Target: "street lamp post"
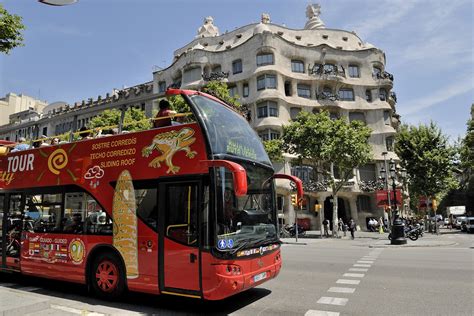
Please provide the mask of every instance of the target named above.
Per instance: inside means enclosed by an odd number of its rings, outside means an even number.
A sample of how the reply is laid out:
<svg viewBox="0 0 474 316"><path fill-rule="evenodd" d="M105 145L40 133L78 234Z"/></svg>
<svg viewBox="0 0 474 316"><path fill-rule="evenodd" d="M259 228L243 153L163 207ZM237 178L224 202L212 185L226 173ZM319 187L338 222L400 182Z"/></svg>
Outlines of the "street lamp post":
<svg viewBox="0 0 474 316"><path fill-rule="evenodd" d="M394 161L390 158L390 175L392 182L392 187L393 195L394 199L392 204L393 206L393 221L391 233L391 245L397 245L406 244L407 242L405 235L405 225L401 220L398 213L396 195L396 187L397 169ZM406 176L403 174L399 174L400 178Z"/></svg>
<svg viewBox="0 0 474 316"><path fill-rule="evenodd" d="M390 213L391 211L391 205L390 188L388 182L388 177L385 176L386 170L388 170L387 162L386 157L388 153L386 152L382 152L382 154L384 158L384 167L381 168L380 173L384 183L385 188L387 192L387 197L388 209L390 210L388 213L388 227L391 232L392 222L392 218Z"/></svg>

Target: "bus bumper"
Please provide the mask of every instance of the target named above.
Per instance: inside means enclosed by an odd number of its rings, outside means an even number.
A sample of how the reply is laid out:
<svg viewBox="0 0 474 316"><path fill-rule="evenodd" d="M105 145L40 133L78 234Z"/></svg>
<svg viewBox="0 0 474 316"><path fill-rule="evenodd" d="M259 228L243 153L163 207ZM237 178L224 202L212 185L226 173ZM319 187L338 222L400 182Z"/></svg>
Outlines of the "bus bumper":
<svg viewBox="0 0 474 316"><path fill-rule="evenodd" d="M216 274L216 286L204 292L204 299L211 300L220 300L259 285L270 279L274 278L279 274L282 264L280 250L263 257L249 259L247 260L231 261L214 265Z"/></svg>

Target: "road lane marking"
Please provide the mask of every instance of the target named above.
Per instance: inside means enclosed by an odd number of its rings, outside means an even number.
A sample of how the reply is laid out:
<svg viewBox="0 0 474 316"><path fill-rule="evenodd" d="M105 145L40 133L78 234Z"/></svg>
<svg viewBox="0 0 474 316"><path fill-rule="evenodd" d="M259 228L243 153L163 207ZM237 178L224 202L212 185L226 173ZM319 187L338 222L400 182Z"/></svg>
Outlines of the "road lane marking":
<svg viewBox="0 0 474 316"><path fill-rule="evenodd" d="M358 285L360 282L360 280L344 279L338 279L336 282L336 283L341 284L349 284Z"/></svg>
<svg viewBox="0 0 474 316"><path fill-rule="evenodd" d="M357 263L366 264L372 264L375 262L373 261L359 260L358 259Z"/></svg>
<svg viewBox="0 0 474 316"><path fill-rule="evenodd" d="M374 257L371 257L365 256L360 259L362 260L375 260L378 258Z"/></svg>
<svg viewBox="0 0 474 316"><path fill-rule="evenodd" d="M337 287L331 287L328 291L328 292L341 293L353 293L355 292L355 288Z"/></svg>
<svg viewBox="0 0 474 316"><path fill-rule="evenodd" d="M339 316L340 314L341 313L335 312L324 311L318 310L308 310L305 314L305 316Z"/></svg>
<svg viewBox="0 0 474 316"><path fill-rule="evenodd" d="M1 283L0 287L10 287L16 285L13 283Z"/></svg>
<svg viewBox="0 0 474 316"><path fill-rule="evenodd" d="M368 268L372 266L369 264L355 264L352 266L357 267L364 267Z"/></svg>
<svg viewBox="0 0 474 316"><path fill-rule="evenodd" d="M359 273L344 273L343 276L346 277L356 277L361 278L365 276L365 274Z"/></svg>
<svg viewBox="0 0 474 316"><path fill-rule="evenodd" d="M366 268L349 268L349 271L362 272L366 272L369 270Z"/></svg>
<svg viewBox="0 0 474 316"><path fill-rule="evenodd" d="M347 304L348 300L347 298L328 297L327 297L322 297L316 302L320 304L336 305L340 306L344 306Z"/></svg>
<svg viewBox="0 0 474 316"><path fill-rule="evenodd" d="M50 308L60 310L71 313L79 315L96 316L105 316L105 314L94 312L90 312L86 310L82 310L70 307L58 305L51 304L50 307Z"/></svg>

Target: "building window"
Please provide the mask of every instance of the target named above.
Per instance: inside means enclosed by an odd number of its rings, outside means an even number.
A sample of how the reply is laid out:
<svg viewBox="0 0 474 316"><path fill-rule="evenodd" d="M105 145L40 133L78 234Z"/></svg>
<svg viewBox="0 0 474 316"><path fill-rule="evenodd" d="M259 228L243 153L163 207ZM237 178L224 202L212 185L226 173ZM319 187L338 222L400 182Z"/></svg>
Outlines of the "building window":
<svg viewBox="0 0 474 316"><path fill-rule="evenodd" d="M299 60L292 60L291 62L291 66L292 72L303 73L304 73L304 62Z"/></svg>
<svg viewBox="0 0 474 316"><path fill-rule="evenodd" d="M217 73L222 71L221 66L222 65L217 65L213 67L212 70L213 73Z"/></svg>
<svg viewBox="0 0 474 316"><path fill-rule="evenodd" d="M360 180L363 181L375 181L376 179L376 168L375 164L369 164L359 167L359 172Z"/></svg>
<svg viewBox="0 0 474 316"><path fill-rule="evenodd" d="M353 78L359 78L360 76L359 71L359 67L356 65L349 65L348 72L349 72L349 76Z"/></svg>
<svg viewBox="0 0 474 316"><path fill-rule="evenodd" d="M229 95L232 97L236 97L238 94L237 86L230 86L229 88L228 86Z"/></svg>
<svg viewBox="0 0 474 316"><path fill-rule="evenodd" d="M265 102L259 103L257 106L257 118L262 118L270 116L271 117L278 117L278 105L276 102L272 101L267 101Z"/></svg>
<svg viewBox="0 0 474 316"><path fill-rule="evenodd" d="M295 120L300 112L301 112L301 108L296 107L292 107L291 109L290 107L290 116L292 120Z"/></svg>
<svg viewBox="0 0 474 316"><path fill-rule="evenodd" d="M329 115L331 120L335 120L339 119L339 114L336 112L330 112Z"/></svg>
<svg viewBox="0 0 474 316"><path fill-rule="evenodd" d="M385 125L390 125L390 111L384 111L384 121Z"/></svg>
<svg viewBox="0 0 474 316"><path fill-rule="evenodd" d="M379 79L377 78L381 78L382 71L381 68L377 67L373 67L373 77Z"/></svg>
<svg viewBox="0 0 474 316"><path fill-rule="evenodd" d="M338 93L339 99L342 101L354 101L354 93L353 89L345 88L341 89L340 89Z"/></svg>
<svg viewBox="0 0 474 316"><path fill-rule="evenodd" d="M382 87L379 91L379 97L381 101L386 101L387 99L387 91L384 89Z"/></svg>
<svg viewBox="0 0 474 316"><path fill-rule="evenodd" d="M371 211L370 201L370 197L365 195L359 195L357 198L357 204L358 212L364 212Z"/></svg>
<svg viewBox="0 0 474 316"><path fill-rule="evenodd" d="M43 127L42 131L42 135L47 136L47 127Z"/></svg>
<svg viewBox="0 0 474 316"><path fill-rule="evenodd" d="M394 137L386 137L386 150L389 151L394 151Z"/></svg>
<svg viewBox="0 0 474 316"><path fill-rule="evenodd" d="M285 92L285 96L290 96L292 95L291 82L287 81L286 81L284 85Z"/></svg>
<svg viewBox="0 0 474 316"><path fill-rule="evenodd" d="M257 67L268 65L273 65L274 63L274 57L272 53L261 53L263 54L258 54L256 58L257 63Z"/></svg>
<svg viewBox="0 0 474 316"><path fill-rule="evenodd" d="M300 179L304 182L308 182L313 179L313 168L309 166L295 166L291 168L291 175L294 176L298 177Z"/></svg>
<svg viewBox="0 0 474 316"><path fill-rule="evenodd" d="M308 99L311 97L310 86L305 84L298 84L297 87L297 93L299 97L308 98Z"/></svg>
<svg viewBox="0 0 474 316"><path fill-rule="evenodd" d="M366 90L365 95L366 93L366 101L368 102L372 102L372 95L371 90Z"/></svg>
<svg viewBox="0 0 474 316"><path fill-rule="evenodd" d="M324 73L326 74L330 74L331 73L336 72L337 69L335 65L333 64L324 64L323 69L324 69Z"/></svg>
<svg viewBox="0 0 474 316"><path fill-rule="evenodd" d="M350 112L349 115L349 120L350 122L355 121L360 121L364 123L366 123L365 117L364 113L360 112Z"/></svg>
<svg viewBox="0 0 474 316"><path fill-rule="evenodd" d="M258 134L262 141L266 141L270 140L277 139L280 137L280 133L277 131L270 129L268 129L263 131Z"/></svg>
<svg viewBox="0 0 474 316"><path fill-rule="evenodd" d="M160 81L158 84L158 92L160 93L164 93L166 90L166 82L164 81Z"/></svg>
<svg viewBox="0 0 474 316"><path fill-rule="evenodd" d="M249 87L248 83L244 83L243 86L243 97L248 97L249 95Z"/></svg>
<svg viewBox="0 0 474 316"><path fill-rule="evenodd" d="M276 77L275 75L271 75L267 74L265 75L259 76L257 79L257 90L270 89L276 89Z"/></svg>
<svg viewBox="0 0 474 316"><path fill-rule="evenodd" d="M242 67L242 60L240 59L238 60L233 61L232 66L233 74L236 74L241 73L243 68Z"/></svg>

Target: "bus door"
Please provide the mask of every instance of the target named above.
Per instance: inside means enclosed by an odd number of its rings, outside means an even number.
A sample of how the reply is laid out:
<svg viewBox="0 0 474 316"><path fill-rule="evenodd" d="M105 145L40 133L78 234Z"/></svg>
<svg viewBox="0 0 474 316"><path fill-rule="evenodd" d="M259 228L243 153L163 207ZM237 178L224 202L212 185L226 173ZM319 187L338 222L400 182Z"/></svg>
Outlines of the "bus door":
<svg viewBox="0 0 474 316"><path fill-rule="evenodd" d="M11 269L20 269L20 263L21 239L24 213L24 200L22 194L10 194L8 193L0 196L0 204L2 216L1 217L2 221L1 230L1 267Z"/></svg>
<svg viewBox="0 0 474 316"><path fill-rule="evenodd" d="M159 269L160 281L160 289L162 293L182 295L194 297L201 297L200 269L200 253L198 235L198 218L199 194L201 185L199 181L191 181L193 182L165 183L160 184L160 212L159 212L161 227L159 236L160 252Z"/></svg>

